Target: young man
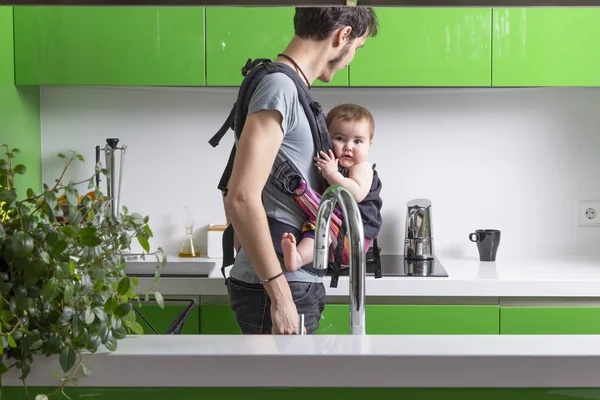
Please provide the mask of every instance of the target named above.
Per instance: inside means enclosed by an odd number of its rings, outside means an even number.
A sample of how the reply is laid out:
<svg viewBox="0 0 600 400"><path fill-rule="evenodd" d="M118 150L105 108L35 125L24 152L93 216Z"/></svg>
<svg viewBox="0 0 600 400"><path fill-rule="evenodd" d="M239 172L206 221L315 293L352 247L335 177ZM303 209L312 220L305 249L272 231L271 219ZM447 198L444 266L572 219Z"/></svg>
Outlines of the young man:
<svg viewBox="0 0 600 400"><path fill-rule="evenodd" d="M247 117L236 150L236 155L225 201L226 216L233 226L240 247L227 283L232 308L243 332L259 334L296 334L298 329L298 313L304 314L306 332L311 335L317 329L320 317L325 305L325 289L320 276L311 272L310 267L283 273L280 242L283 231L299 232L306 216L292 196L280 192L267 182L275 162L289 162L301 173L310 187L318 187L318 171L314 165L315 148L308 120L299 101L296 87L292 80L282 73L272 73L262 78L250 100ZM351 62L357 49L363 46L367 37L377 35L378 21L372 9L365 7L297 7L294 19L295 36L284 51L274 61L288 65L296 71L309 88L316 79L325 82L331 81L335 74ZM280 233L275 226L284 227Z"/></svg>

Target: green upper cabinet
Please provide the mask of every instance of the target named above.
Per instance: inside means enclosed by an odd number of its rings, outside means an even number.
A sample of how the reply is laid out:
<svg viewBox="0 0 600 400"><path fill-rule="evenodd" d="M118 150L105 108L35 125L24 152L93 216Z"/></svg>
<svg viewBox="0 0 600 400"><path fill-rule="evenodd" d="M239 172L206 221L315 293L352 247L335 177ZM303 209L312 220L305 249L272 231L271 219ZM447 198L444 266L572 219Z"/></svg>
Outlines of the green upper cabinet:
<svg viewBox="0 0 600 400"><path fill-rule="evenodd" d="M490 8L375 8L379 21L379 31L377 36L368 38L363 49L358 50L354 59L350 66L350 86L445 86L491 86L491 18L492 13Z"/></svg>
<svg viewBox="0 0 600 400"><path fill-rule="evenodd" d="M206 7L206 52L207 86L239 86L243 79L241 70L248 59L267 58L274 59L278 54L283 52L293 37L294 33L293 21L294 7ZM332 82L325 84L316 79L313 86L348 86L348 66L337 73Z"/></svg>
<svg viewBox="0 0 600 400"><path fill-rule="evenodd" d="M15 185L17 189L19 198L24 198L28 187L39 192L42 188L42 173L40 107L39 87L15 87L13 32L13 6L0 6L0 122L0 145L5 144L12 148L18 148L20 153L14 161L18 164L24 164L27 168L26 175L15 175Z"/></svg>
<svg viewBox="0 0 600 400"><path fill-rule="evenodd" d="M600 37L600 8L541 8L497 8L493 10L493 70L492 80L493 86L600 86L600 47L597 42Z"/></svg>
<svg viewBox="0 0 600 400"><path fill-rule="evenodd" d="M204 11L204 7L83 7L23 6L15 8L15 49L16 83L20 85L109 85L158 86L205 86Z"/></svg>

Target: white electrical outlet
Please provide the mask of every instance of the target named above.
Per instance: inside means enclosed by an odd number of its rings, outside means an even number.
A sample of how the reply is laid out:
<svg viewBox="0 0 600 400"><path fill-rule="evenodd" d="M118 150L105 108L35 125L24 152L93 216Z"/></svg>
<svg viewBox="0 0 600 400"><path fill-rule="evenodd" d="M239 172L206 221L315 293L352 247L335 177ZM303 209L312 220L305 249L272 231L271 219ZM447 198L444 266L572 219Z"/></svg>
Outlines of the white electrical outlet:
<svg viewBox="0 0 600 400"><path fill-rule="evenodd" d="M580 202L579 207L579 225L600 225L600 202Z"/></svg>

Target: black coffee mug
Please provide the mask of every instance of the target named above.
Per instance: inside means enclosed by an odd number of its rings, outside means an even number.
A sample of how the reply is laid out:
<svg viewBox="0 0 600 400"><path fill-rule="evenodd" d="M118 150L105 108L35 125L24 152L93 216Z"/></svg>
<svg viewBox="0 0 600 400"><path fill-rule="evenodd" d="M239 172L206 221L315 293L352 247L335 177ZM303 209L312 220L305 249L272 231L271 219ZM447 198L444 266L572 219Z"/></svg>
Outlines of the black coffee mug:
<svg viewBox="0 0 600 400"><path fill-rule="evenodd" d="M480 261L495 261L498 248L501 236L501 230L482 229L484 230L478 230L473 233L469 233L469 238L472 242L476 242L478 247L480 257Z"/></svg>

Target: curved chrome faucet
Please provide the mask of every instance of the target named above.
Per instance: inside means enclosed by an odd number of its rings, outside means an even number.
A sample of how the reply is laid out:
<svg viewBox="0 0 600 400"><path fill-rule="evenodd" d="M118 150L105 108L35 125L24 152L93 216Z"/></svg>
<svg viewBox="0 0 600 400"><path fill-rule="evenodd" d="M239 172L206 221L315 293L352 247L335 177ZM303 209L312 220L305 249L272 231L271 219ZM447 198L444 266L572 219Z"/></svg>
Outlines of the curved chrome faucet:
<svg viewBox="0 0 600 400"><path fill-rule="evenodd" d="M350 334L355 335L365 335L365 289L366 267L366 255L364 249L364 232L362 220L358 206L352 194L342 186L335 185L328 188L322 196L316 221L314 257L313 267L317 269L326 270L328 266L329 254L329 227L334 209L338 201L343 217L343 222L347 227L347 235L350 243L349 254L350 318Z"/></svg>

